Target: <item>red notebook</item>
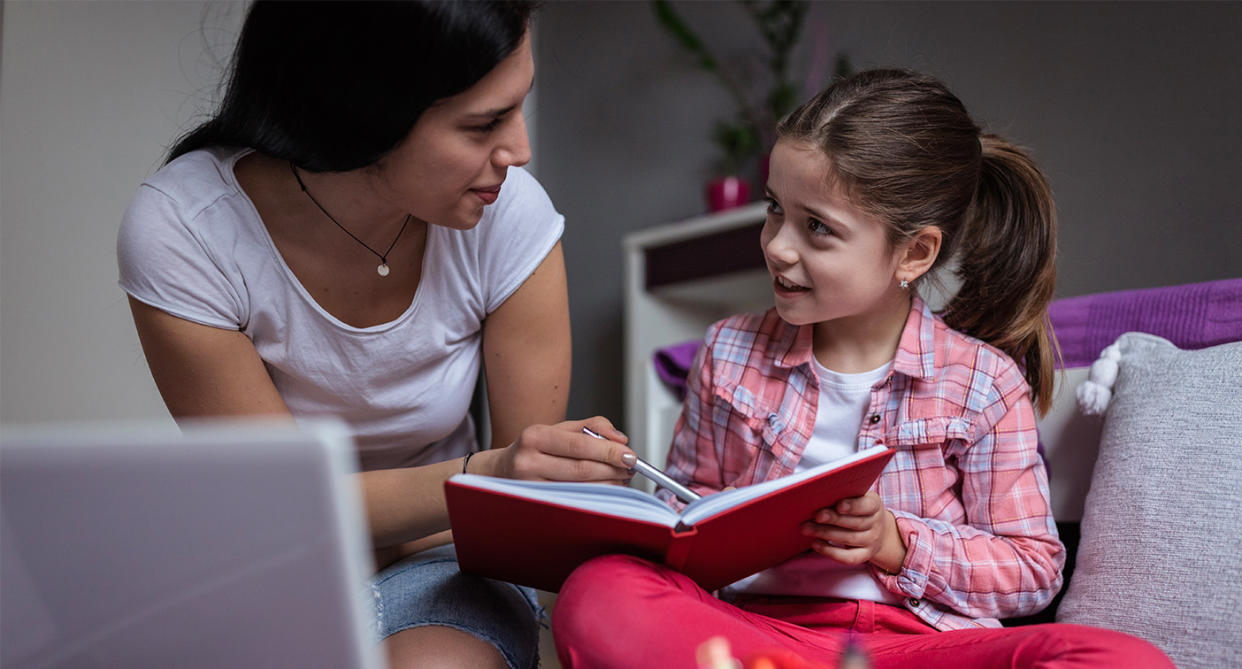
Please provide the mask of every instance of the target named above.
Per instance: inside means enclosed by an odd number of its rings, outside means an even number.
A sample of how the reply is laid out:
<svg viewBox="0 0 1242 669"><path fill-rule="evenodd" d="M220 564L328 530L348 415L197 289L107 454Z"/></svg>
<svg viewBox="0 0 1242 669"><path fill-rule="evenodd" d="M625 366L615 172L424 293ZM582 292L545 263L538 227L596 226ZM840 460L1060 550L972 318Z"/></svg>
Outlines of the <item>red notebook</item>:
<svg viewBox="0 0 1242 669"><path fill-rule="evenodd" d="M708 495L686 506L680 514L647 492L631 488L599 484L524 481L467 474L456 475L445 483L448 511L461 570L555 593L575 567L593 557L617 552L638 556L676 568L710 591L787 560L809 549L812 542L799 529L818 510L842 499L866 494L894 453L887 447L875 447L794 475L755 485Z"/></svg>

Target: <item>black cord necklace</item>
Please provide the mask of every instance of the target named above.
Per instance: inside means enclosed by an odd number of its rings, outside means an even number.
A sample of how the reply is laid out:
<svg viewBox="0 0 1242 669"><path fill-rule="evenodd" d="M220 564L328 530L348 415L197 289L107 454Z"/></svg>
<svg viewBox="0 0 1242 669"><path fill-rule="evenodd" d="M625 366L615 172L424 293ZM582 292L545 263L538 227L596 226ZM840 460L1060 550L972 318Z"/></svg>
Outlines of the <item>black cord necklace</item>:
<svg viewBox="0 0 1242 669"><path fill-rule="evenodd" d="M412 215L407 214L398 233L386 251L382 254L375 250L351 232L336 220L314 197L306 187L292 162L290 162L290 168L301 189L322 213L332 222L349 236L380 259L381 263L376 269L379 276L384 277L389 276L390 270L386 258L393 248L408 225Z"/></svg>

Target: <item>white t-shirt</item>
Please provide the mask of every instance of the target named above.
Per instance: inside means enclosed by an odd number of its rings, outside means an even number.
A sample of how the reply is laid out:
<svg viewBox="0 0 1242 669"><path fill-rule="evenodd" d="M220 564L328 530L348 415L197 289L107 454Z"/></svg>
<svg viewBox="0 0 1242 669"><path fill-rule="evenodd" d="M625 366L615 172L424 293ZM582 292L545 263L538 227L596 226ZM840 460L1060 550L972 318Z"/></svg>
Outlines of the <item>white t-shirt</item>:
<svg viewBox="0 0 1242 669"><path fill-rule="evenodd" d="M122 221L117 243L121 287L135 299L192 322L243 332L254 344L282 398L296 417L334 415L352 426L363 470L427 464L459 456L474 446L474 429L468 411L481 363L482 322L525 281L561 237L564 221L536 180L521 168L510 168L498 201L487 207L478 226L465 231L429 224L420 283L406 312L391 322L360 329L341 322L318 305L283 261L253 205L236 181L233 166L250 150L214 149L193 151L169 163L141 185Z"/></svg>
<svg viewBox="0 0 1242 669"><path fill-rule="evenodd" d="M820 385L816 417L813 433L796 467L796 471L802 471L856 452L858 436L863 418L869 405L872 388L887 377L892 362L874 370L851 374L836 372L812 361ZM875 601L897 605L902 603L902 597L886 589L867 566L849 566L813 552L808 552L728 586L725 590L726 595L750 594L813 596Z"/></svg>

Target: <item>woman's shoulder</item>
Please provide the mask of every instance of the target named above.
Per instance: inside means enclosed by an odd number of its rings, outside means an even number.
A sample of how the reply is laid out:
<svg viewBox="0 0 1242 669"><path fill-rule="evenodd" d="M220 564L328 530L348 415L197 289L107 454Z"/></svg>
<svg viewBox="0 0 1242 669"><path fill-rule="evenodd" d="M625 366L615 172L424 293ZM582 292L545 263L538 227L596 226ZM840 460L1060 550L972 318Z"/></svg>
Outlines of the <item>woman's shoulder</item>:
<svg viewBox="0 0 1242 669"><path fill-rule="evenodd" d="M515 166L509 168L501 188L500 196L495 204L487 208L486 212L492 214L492 218L498 218L524 216L542 212L546 215L555 215L555 208L545 189L535 176L522 167Z"/></svg>
<svg viewBox="0 0 1242 669"><path fill-rule="evenodd" d="M558 238L563 230L564 218L556 209L543 187L533 175L521 167L510 167L501 188L500 196L496 202L486 207L478 224L464 235L455 235L463 243L476 243L492 246L512 243L519 244L532 237L541 239L550 236Z"/></svg>
<svg viewBox="0 0 1242 669"><path fill-rule="evenodd" d="M144 181L133 197L121 223L121 235L165 240L185 237L198 239L200 244L213 245L213 239L229 247L238 237L251 237L257 233L246 222L253 214L253 206L238 185L232 170L236 160L250 151L234 149L200 149L180 156L158 170Z"/></svg>
<svg viewBox="0 0 1242 669"><path fill-rule="evenodd" d="M191 151L176 158L162 167L144 181L142 190L152 191L175 202L182 208L193 214L209 206L221 197L236 195L241 192L232 171L238 159L250 150L225 148L211 148Z"/></svg>

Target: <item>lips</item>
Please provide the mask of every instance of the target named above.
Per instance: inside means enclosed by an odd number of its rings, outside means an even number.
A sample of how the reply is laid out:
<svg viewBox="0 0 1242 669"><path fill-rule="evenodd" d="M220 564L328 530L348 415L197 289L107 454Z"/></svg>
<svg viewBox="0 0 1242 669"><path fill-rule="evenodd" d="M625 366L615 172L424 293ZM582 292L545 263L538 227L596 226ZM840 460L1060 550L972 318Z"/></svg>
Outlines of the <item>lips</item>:
<svg viewBox="0 0 1242 669"><path fill-rule="evenodd" d="M486 205L491 204L497 200L501 190L501 184L496 184L498 185L482 188L469 189Z"/></svg>
<svg viewBox="0 0 1242 669"><path fill-rule="evenodd" d="M809 288L788 280L781 276L777 275L774 279L773 284L776 294L782 296L794 296L809 291Z"/></svg>

